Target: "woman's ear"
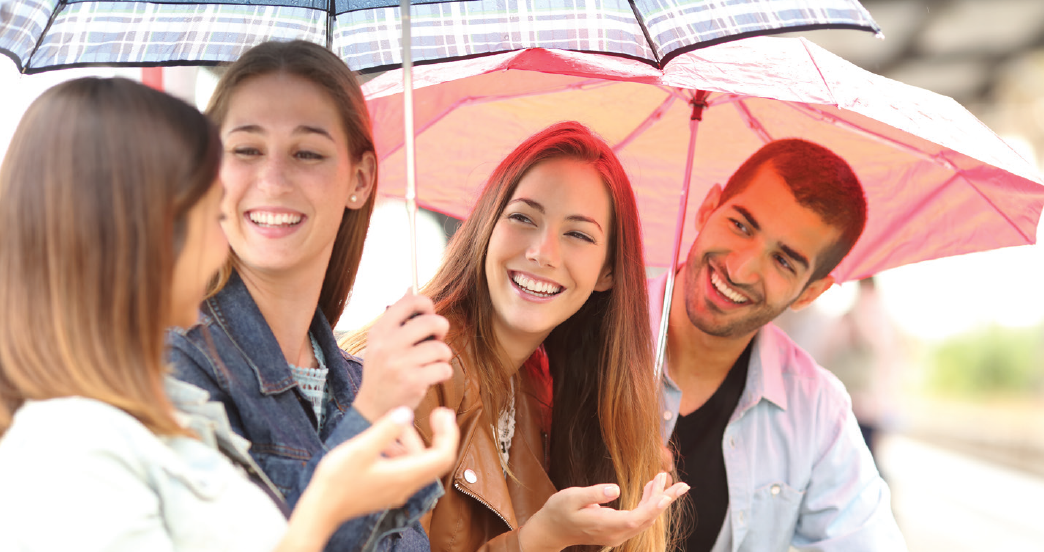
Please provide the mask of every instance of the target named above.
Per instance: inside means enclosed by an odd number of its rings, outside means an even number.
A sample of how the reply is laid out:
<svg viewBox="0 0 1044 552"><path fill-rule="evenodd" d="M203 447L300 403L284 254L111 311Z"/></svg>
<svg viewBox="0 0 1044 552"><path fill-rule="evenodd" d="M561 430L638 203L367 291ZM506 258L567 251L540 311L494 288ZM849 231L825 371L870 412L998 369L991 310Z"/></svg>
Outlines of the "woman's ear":
<svg viewBox="0 0 1044 552"><path fill-rule="evenodd" d="M375 156L373 152L365 152L358 162L354 163L353 170L350 181L352 185L347 199L346 206L349 209L358 209L365 205L374 188L377 163Z"/></svg>
<svg viewBox="0 0 1044 552"><path fill-rule="evenodd" d="M594 290L599 292L606 291L612 288L613 280L611 269L606 267L601 275L595 285Z"/></svg>

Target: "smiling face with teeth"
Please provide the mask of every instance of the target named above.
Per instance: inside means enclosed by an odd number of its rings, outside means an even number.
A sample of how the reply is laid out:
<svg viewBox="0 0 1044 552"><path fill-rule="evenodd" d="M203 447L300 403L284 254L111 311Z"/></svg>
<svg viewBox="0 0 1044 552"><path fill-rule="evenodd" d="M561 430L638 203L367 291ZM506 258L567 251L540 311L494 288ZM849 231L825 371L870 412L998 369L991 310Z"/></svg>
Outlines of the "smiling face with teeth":
<svg viewBox="0 0 1044 552"><path fill-rule="evenodd" d="M721 188L716 185L708 194L697 215L698 234L679 277L679 286L683 287L686 314L694 326L704 333L717 337L750 339L755 332L788 308L804 308L834 283L831 276L810 282L817 260L839 238L840 230L825 223L815 212L799 204L785 182L768 163L759 169L745 189L720 204Z"/></svg>
<svg viewBox="0 0 1044 552"><path fill-rule="evenodd" d="M500 343L510 340L534 348L557 326L578 311L594 291L605 291L611 287L612 280L607 260L612 214L609 191L596 170L588 163L566 158L554 158L533 165L520 180L510 200L494 226L486 253L485 272L494 313L493 328Z"/></svg>
<svg viewBox="0 0 1044 552"><path fill-rule="evenodd" d="M226 189L224 208L227 218L223 226L241 270L275 273L305 269L321 282L346 208L357 209L365 203L372 188L372 157L355 162L351 158L347 135L342 127L340 113L330 96L319 86L301 77L282 73L271 73L249 78L238 85L231 96L221 130L225 151L220 177Z"/></svg>

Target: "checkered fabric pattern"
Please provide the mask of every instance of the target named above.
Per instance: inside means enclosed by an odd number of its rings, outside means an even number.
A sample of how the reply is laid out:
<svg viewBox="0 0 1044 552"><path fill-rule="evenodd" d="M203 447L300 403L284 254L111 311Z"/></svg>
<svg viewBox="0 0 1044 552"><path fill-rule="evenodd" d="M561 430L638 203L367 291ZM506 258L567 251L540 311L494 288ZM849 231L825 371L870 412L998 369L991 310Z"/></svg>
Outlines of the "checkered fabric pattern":
<svg viewBox="0 0 1044 552"><path fill-rule="evenodd" d="M326 45L329 27L332 47L352 69L362 71L401 64L399 8L393 0L253 0L249 6L224 0L197 3L191 0L166 0L162 3L119 0L87 1L71 0L54 13L58 0L0 0L0 51L12 57L25 72L89 64L155 65L168 63L209 64L233 61L249 47L266 40L303 39ZM420 63L534 47L600 52L639 58L659 66L674 54L733 38L805 28L845 27L880 32L858 0L633 0L557 0L422 0L411 7L414 61ZM336 15L331 22L328 2L333 2Z"/></svg>
<svg viewBox="0 0 1044 552"><path fill-rule="evenodd" d="M847 0L634 0L654 43L659 61L692 49L696 46L717 43L726 38L770 34L795 30L818 28L856 28L881 33L879 28L865 9L857 1Z"/></svg>
<svg viewBox="0 0 1044 552"><path fill-rule="evenodd" d="M627 0L472 0L412 6L412 55L415 62L499 52L536 47L608 53L653 60L653 53ZM396 7L346 13L336 17L333 49L355 70L401 64L400 10Z"/></svg>

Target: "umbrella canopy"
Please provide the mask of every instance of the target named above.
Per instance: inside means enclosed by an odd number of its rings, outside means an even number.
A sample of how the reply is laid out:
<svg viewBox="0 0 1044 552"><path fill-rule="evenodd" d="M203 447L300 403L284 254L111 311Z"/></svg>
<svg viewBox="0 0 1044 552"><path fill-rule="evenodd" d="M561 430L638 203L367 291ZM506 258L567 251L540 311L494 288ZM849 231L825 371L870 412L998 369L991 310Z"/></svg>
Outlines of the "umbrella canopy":
<svg viewBox="0 0 1044 552"><path fill-rule="evenodd" d="M303 39L328 46L357 71L384 69L401 65L401 18L398 0L171 0L155 2L128 0L0 0L0 48L26 73L86 65L200 65L234 61L250 47L263 41ZM709 44L755 35L820 28L853 28L879 33L880 29L857 0L414 0L410 13L413 20L413 61L419 63L536 47L600 52L640 59L658 67L678 53Z"/></svg>
<svg viewBox="0 0 1044 552"><path fill-rule="evenodd" d="M863 237L834 273L839 281L858 278L901 265L929 259L1033 242L1044 199L1044 184L1035 168L954 100L869 73L803 39L761 37L718 45L677 56L663 71L636 61L601 55L535 49L414 69L420 205L457 217L465 217L478 190L497 163L524 138L553 122L577 119L603 136L615 149L633 181L642 218L647 262L652 266L670 265L695 95L706 90L693 163L689 212L693 214L711 185L725 182L747 157L771 139L800 137L825 145L849 161L866 190L870 215ZM375 127L383 194L402 194L401 76L392 71L364 85ZM681 250L686 251L695 234L689 215Z"/></svg>

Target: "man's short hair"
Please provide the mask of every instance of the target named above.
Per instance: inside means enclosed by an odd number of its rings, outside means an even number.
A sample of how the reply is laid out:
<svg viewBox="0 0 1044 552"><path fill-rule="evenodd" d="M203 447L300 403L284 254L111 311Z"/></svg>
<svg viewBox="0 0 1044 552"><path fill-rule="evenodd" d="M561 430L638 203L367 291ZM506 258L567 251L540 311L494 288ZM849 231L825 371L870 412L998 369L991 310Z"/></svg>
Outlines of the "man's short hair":
<svg viewBox="0 0 1044 552"><path fill-rule="evenodd" d="M798 204L813 211L828 225L840 229L842 234L832 245L818 255L810 282L826 277L851 250L863 231L867 216L867 204L863 189L849 164L827 148L801 139L783 139L768 143L746 160L728 181L721 194L720 203L725 202L745 189L762 165L768 163L785 182Z"/></svg>

